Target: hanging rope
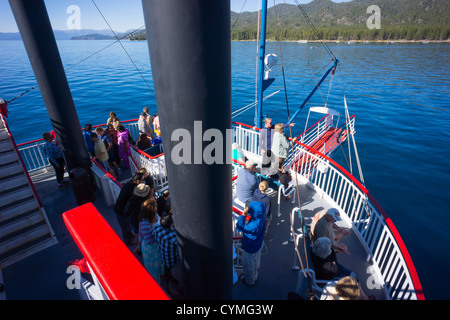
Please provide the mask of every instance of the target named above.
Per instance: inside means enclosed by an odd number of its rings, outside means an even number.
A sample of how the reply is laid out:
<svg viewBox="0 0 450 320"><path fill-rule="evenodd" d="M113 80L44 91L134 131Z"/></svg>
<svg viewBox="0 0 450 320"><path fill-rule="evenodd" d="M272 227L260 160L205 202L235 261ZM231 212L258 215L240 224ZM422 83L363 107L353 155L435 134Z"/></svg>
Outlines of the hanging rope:
<svg viewBox="0 0 450 320"><path fill-rule="evenodd" d="M97 9L107 25L121 46L136 69L152 93L155 94L153 90L148 83L142 73L137 66L125 48L117 35L111 27L110 25L95 2L96 1L92 0L92 2Z"/></svg>
<svg viewBox="0 0 450 320"><path fill-rule="evenodd" d="M327 52L333 60L336 60L336 57L326 43L321 39L320 40L320 36L315 26L310 19L303 7L299 4L297 0L295 0L295 2L301 13L303 14L307 21L310 25L313 31L321 42L321 43Z"/></svg>
<svg viewBox="0 0 450 320"><path fill-rule="evenodd" d="M118 42L120 40L115 40L115 41L106 46L90 55L76 63L66 68L66 72L67 71L76 66L87 60L97 54L108 48ZM33 90L38 88L38 86L35 86L31 88L6 102L9 103L17 99L18 98L23 96L29 92ZM131 34L145 27L141 25L141 27L130 32L122 36L120 39L121 40L127 37Z"/></svg>
<svg viewBox="0 0 450 320"><path fill-rule="evenodd" d="M113 42L99 50L90 55L78 62L73 65L72 65L65 69L68 70L78 65L92 57L97 54L108 48L121 40L122 40L132 34L144 28L146 26L141 26L141 27L130 32L125 35L124 35L119 39L117 39Z"/></svg>
<svg viewBox="0 0 450 320"><path fill-rule="evenodd" d="M17 96L8 101L5 102L8 104L13 101L20 97L21 97L27 93L39 87L37 86L35 86L31 88Z"/></svg>
<svg viewBox="0 0 450 320"><path fill-rule="evenodd" d="M289 107L287 95L287 89L285 79L284 66L281 47L281 41L278 28L278 19L276 7L275 0L274 1L275 14L276 20L276 33L278 37L278 42L279 46L281 66L282 68L283 81L285 92L286 105L288 120L290 136L292 146L292 154L294 154L294 141L292 133L292 129L290 117ZM299 249L295 240L295 231L294 224L291 217L291 232L294 239L294 245L297 256L301 265L302 271L304 275L308 282L309 292L312 292L312 285L311 278L310 274L305 272L305 269L301 257ZM296 191L299 207L299 216L301 224L302 232L303 230L303 217L301 209L301 202L299 189L297 175L297 169L294 164L295 175L295 179ZM306 262L306 270L309 270L308 260L307 257L308 257L305 238L303 238L305 260Z"/></svg>
<svg viewBox="0 0 450 320"><path fill-rule="evenodd" d="M233 31L236 24L245 5L247 1L248 0L245 0L242 6L240 11L237 16L231 29L231 30L230 34Z"/></svg>
<svg viewBox="0 0 450 320"><path fill-rule="evenodd" d="M256 103L256 101L255 101L251 103L250 104L232 112L232 118L233 118L251 109ZM264 101L271 97L277 93L281 91L282 90L278 90L263 98L263 102Z"/></svg>

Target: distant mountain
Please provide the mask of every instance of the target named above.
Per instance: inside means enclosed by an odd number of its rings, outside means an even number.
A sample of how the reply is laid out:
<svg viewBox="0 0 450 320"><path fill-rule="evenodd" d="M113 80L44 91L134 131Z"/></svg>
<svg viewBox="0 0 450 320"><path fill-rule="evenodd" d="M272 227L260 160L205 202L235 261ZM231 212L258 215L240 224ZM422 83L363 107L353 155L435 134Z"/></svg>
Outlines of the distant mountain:
<svg viewBox="0 0 450 320"><path fill-rule="evenodd" d="M91 34L95 34L107 36L112 36L111 30L101 30L83 29L78 30L54 30L55 40L69 40L73 37L78 37L87 35ZM15 33L0 33L0 40L22 40L19 32Z"/></svg>
<svg viewBox="0 0 450 320"><path fill-rule="evenodd" d="M302 13L296 5L280 4L268 9L267 20L267 39L272 40L278 39L285 40L388 40L450 40L450 0L356 0L340 3L336 3L329 0L315 0L302 6L315 27L317 32L313 30ZM231 34L232 40L255 40L257 35L258 12L246 12L238 13L231 11ZM95 40L115 38L110 30L54 30L56 40L81 39ZM372 5L380 7L381 17L381 29L369 29L366 23L373 13L367 13L367 8ZM0 33L0 40L21 40L19 33ZM126 39L135 40L146 40L145 30L138 30ZM123 37L130 31L123 33L116 33L119 38Z"/></svg>
<svg viewBox="0 0 450 320"><path fill-rule="evenodd" d="M317 29L321 39L330 40L387 40L402 39L413 40L417 39L440 40L447 40L450 36L450 1L446 0L354 0L349 2L337 3L327 0L316 0L301 6ZM317 35L313 31L303 14L296 5L280 4L268 9L267 20L267 39L278 39L276 27L276 21L278 21L278 32L282 40L298 40L302 39L309 40L317 39ZM231 12L232 39L241 40L256 39L258 16L258 12L243 12L239 14L235 12ZM371 4L380 7L381 17L381 29L368 29L366 22L373 13L367 13L367 9Z"/></svg>
<svg viewBox="0 0 450 320"><path fill-rule="evenodd" d="M103 35L95 33L96 34L90 34L79 36L72 37L71 40L111 40L116 38L113 36L107 35Z"/></svg>

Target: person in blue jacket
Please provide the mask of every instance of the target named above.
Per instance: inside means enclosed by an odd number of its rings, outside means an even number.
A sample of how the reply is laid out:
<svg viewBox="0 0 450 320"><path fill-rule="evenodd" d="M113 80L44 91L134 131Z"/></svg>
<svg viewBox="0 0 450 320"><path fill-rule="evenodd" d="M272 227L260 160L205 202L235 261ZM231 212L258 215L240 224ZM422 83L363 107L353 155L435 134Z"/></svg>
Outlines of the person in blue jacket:
<svg viewBox="0 0 450 320"><path fill-rule="evenodd" d="M264 238L265 230L265 224L266 220L265 215L265 207L262 202L252 201L244 210L242 215L238 219L236 226L236 229L242 233L242 246L243 252L242 256L243 264L244 283L248 285L254 285L258 275L258 271L260 266L261 250Z"/></svg>

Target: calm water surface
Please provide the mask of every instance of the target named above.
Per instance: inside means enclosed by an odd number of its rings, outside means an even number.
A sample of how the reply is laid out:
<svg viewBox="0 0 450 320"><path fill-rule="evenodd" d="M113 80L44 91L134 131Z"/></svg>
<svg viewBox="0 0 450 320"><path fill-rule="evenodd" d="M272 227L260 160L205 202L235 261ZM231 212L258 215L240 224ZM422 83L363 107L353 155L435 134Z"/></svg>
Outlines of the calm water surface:
<svg viewBox="0 0 450 320"><path fill-rule="evenodd" d="M332 43L329 47L341 61L330 86L330 81L325 82L307 107L323 105L326 100L329 106L343 113L343 94L347 99L350 113L356 115L356 139L366 186L389 215L399 231L411 255L428 299L449 299L450 295L441 270L450 270L450 211L448 187L450 183L450 79L450 44L360 44ZM126 48L148 83L149 87L136 70L121 47L117 43L81 63L83 59L108 45L109 41L59 41L58 45L81 124L90 123L96 124L105 123L110 111L115 111L120 119L136 119L144 106L149 106L153 113L156 109L147 44L143 42L123 42ZM282 43L281 52L277 43L269 41L267 53L276 53L280 59L274 70L278 80L265 92L269 94L279 89L283 90L264 103L264 115L273 117L274 123L287 121L288 108L291 115L300 105L314 84L313 74L319 78L318 72L329 66L330 58L319 44ZM37 84L23 45L21 41L0 41L0 97L9 100ZM52 129L40 92L36 89L9 104L10 114L8 120L16 140L19 143L42 137L41 133ZM256 42L232 42L232 102L234 111L254 101L255 93ZM302 133L308 111L306 107L295 121L294 133ZM254 113L253 109L232 120L253 124ZM346 155L340 150L334 158L347 169ZM286 107L281 67L281 61L284 68L288 102Z"/></svg>

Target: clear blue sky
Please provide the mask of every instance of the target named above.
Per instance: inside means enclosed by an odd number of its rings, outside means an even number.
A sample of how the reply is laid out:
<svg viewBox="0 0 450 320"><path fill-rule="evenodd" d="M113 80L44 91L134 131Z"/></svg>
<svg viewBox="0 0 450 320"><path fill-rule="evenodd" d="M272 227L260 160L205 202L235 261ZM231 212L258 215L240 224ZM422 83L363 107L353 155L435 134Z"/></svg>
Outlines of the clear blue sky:
<svg viewBox="0 0 450 320"><path fill-rule="evenodd" d="M67 30L66 22L71 14L67 12L67 8L72 5L77 5L80 9L80 20L82 29L93 29L100 30L109 28L106 24L95 7L91 0L45 0L46 7L54 30ZM122 32L131 29L137 29L144 25L141 0L94 0L114 30ZM17 26L7 0L0 0L0 32L18 32ZM231 10L239 13L244 3L243 11L258 11L259 0L230 0ZM295 4L295 0L275 0L276 4L283 3ZM311 0L296 0L301 4L311 2ZM269 7L273 6L274 0L268 0ZM335 2L346 2L351 0L332 0Z"/></svg>

